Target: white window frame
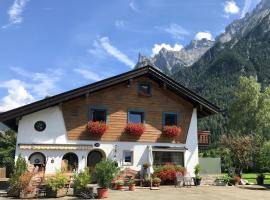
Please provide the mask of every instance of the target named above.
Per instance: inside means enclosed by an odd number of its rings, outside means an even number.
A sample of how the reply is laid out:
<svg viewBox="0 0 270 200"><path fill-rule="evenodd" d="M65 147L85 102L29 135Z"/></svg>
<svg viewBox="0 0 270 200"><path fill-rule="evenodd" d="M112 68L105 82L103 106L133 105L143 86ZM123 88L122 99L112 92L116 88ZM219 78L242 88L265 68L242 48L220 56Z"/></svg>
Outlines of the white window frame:
<svg viewBox="0 0 270 200"><path fill-rule="evenodd" d="M122 163L123 161L123 166L133 166L134 155L134 151L132 150L123 150L123 158ZM125 154L126 152L130 152L131 154L131 162L125 162Z"/></svg>

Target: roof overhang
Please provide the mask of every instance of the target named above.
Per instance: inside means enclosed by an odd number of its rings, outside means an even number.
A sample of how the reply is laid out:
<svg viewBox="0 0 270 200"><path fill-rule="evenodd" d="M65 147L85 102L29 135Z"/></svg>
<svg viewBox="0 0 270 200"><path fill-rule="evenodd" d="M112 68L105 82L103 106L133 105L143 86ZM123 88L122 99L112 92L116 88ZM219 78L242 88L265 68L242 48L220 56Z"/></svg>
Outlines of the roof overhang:
<svg viewBox="0 0 270 200"><path fill-rule="evenodd" d="M199 118L219 113L221 108L211 103L205 99L172 79L164 74L159 70L151 66L147 66L140 68L109 78L75 89L32 103L0 114L0 122L2 122L7 126L17 131L17 126L18 122L22 116L27 115L46 108L57 105L75 98L95 92L118 84L123 82L127 82L133 79L143 76L147 76L152 79L163 85L166 89L170 90L193 104L193 106L197 108Z"/></svg>

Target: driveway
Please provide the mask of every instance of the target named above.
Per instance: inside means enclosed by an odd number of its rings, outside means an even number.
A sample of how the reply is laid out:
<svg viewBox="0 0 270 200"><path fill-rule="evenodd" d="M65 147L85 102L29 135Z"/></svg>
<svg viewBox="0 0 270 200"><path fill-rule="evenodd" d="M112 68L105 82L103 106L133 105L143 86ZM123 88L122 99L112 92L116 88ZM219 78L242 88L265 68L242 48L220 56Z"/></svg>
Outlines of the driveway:
<svg viewBox="0 0 270 200"><path fill-rule="evenodd" d="M128 191L110 191L108 200L175 200L179 199L184 200L226 200L230 199L245 200L263 200L270 199L270 190L246 189L235 187L227 187L205 186L200 186L202 187L183 188L165 187L161 187L160 190L138 189L134 192ZM64 198L58 198L58 200L77 199L73 197L66 197ZM0 198L1 200L8 199L6 198Z"/></svg>

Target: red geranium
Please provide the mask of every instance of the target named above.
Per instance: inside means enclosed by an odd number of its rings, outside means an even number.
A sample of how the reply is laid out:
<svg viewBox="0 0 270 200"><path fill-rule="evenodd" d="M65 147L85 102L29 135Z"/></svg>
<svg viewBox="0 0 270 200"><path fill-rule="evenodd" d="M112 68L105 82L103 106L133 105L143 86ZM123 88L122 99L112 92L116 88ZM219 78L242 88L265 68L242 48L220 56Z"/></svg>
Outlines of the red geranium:
<svg viewBox="0 0 270 200"><path fill-rule="evenodd" d="M143 124L136 124L131 123L127 124L125 131L126 133L136 136L141 136L144 132L145 128Z"/></svg>
<svg viewBox="0 0 270 200"><path fill-rule="evenodd" d="M89 121L87 125L87 128L90 133L94 135L103 135L107 129L106 123L104 122L103 122L95 121L97 122Z"/></svg>
<svg viewBox="0 0 270 200"><path fill-rule="evenodd" d="M165 126L163 129L163 134L169 137L174 137L180 135L182 129L177 127L178 126Z"/></svg>

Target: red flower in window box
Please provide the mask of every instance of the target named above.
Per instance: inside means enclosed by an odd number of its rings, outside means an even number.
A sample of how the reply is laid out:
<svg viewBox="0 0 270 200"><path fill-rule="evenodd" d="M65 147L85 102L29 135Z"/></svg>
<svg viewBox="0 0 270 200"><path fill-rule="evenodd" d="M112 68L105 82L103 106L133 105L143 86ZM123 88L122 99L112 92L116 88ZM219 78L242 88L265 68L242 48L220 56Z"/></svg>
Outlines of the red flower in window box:
<svg viewBox="0 0 270 200"><path fill-rule="evenodd" d="M97 135L103 135L107 129L107 126L105 122L103 122L95 121L97 122L89 121L87 125L87 128L90 133L90 134Z"/></svg>
<svg viewBox="0 0 270 200"><path fill-rule="evenodd" d="M145 128L143 124L140 124L130 123L128 124L127 125L125 131L127 133L131 135L137 136L141 136L144 132Z"/></svg>
<svg viewBox="0 0 270 200"><path fill-rule="evenodd" d="M175 137L179 135L180 135L180 134L182 130L179 126L179 128L176 126L165 126L163 129L163 134L168 137Z"/></svg>

